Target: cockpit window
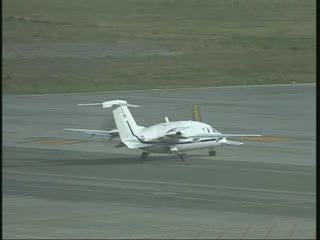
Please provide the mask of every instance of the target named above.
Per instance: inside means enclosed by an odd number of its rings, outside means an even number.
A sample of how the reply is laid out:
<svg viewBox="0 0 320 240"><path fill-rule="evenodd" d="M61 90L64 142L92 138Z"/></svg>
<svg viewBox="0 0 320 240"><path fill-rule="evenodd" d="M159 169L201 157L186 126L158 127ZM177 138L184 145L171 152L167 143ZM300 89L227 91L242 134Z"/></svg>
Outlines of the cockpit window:
<svg viewBox="0 0 320 240"><path fill-rule="evenodd" d="M211 128L212 132L217 132L217 130L212 127Z"/></svg>

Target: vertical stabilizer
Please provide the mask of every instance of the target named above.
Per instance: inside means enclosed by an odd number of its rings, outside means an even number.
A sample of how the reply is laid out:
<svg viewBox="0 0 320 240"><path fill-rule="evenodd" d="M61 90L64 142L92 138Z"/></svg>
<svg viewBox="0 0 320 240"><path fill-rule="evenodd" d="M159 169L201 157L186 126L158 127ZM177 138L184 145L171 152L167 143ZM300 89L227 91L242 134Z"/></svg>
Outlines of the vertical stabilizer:
<svg viewBox="0 0 320 240"><path fill-rule="evenodd" d="M130 111L127 106L120 106L113 110L114 119L116 123L119 133L121 141L129 148L138 148L144 146L144 144L140 142L138 137L137 137L139 133L143 128L143 127L137 125Z"/></svg>
<svg viewBox="0 0 320 240"><path fill-rule="evenodd" d="M120 106L113 110L113 113L114 117L120 136L121 140L130 139L134 138L134 136L139 130L139 129L132 115L127 106Z"/></svg>
<svg viewBox="0 0 320 240"><path fill-rule="evenodd" d="M144 127L137 125L128 107L140 107L137 105L129 104L124 100L113 100L100 103L95 103L77 104L80 106L97 106L102 105L103 108L107 108L116 107L113 111L114 119L118 129L121 141L129 148L139 148L145 146L141 139L139 139L138 134Z"/></svg>

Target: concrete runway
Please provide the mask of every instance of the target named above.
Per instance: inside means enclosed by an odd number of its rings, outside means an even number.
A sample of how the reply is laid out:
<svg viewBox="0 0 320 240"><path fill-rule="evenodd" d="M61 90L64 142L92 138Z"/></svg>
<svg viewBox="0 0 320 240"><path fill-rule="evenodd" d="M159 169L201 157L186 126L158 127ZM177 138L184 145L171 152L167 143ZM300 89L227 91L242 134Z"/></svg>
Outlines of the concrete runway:
<svg viewBox="0 0 320 240"><path fill-rule="evenodd" d="M24 95L3 95L3 238L179 238L244 239L248 238L263 239L281 238L292 239L315 239L315 150L315 84L298 84L294 85L208 88L173 90L64 94ZM189 152L187 162L181 162L174 156L155 154L146 162L139 161L139 151L131 151L124 148L116 149L113 142L106 143L66 132L62 128L84 128L99 129L112 126L112 112L98 107L76 107L77 103L97 102L121 98L143 107L131 110L139 125L147 125L160 122L167 116L172 120L182 119L185 114L191 111L192 105L200 105L203 121L226 133L259 133L271 137L269 141L247 141L240 147L227 147L217 148L217 156L209 157L206 150Z"/></svg>

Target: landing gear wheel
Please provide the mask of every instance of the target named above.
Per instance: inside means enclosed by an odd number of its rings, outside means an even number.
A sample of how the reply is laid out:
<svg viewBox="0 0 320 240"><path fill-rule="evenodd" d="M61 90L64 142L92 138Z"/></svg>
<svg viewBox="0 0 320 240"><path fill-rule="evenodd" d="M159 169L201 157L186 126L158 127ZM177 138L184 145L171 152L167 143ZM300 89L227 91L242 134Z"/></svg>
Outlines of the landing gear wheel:
<svg viewBox="0 0 320 240"><path fill-rule="evenodd" d="M216 156L216 151L212 150L209 151L209 156Z"/></svg>
<svg viewBox="0 0 320 240"><path fill-rule="evenodd" d="M142 152L141 155L141 159L142 161L146 161L149 155L149 153L147 152Z"/></svg>
<svg viewBox="0 0 320 240"><path fill-rule="evenodd" d="M186 154L185 153L181 153L180 155L179 153L179 157L181 161L185 161L186 158Z"/></svg>

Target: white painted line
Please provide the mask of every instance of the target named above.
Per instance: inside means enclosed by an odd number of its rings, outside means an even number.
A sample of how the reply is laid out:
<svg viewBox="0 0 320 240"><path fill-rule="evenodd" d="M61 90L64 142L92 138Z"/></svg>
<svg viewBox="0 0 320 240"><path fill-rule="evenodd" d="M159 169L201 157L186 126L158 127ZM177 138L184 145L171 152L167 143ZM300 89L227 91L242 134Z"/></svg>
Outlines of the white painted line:
<svg viewBox="0 0 320 240"><path fill-rule="evenodd" d="M9 95L10 96L45 96L49 95L53 96L58 95L71 95L92 94L123 93L145 92L153 92L170 91L191 90L211 89L232 88L249 88L254 87L252 88L271 87L286 87L291 86L289 87L306 86L316 86L316 83L299 83L293 84L289 83L291 84L277 84L255 85L249 85L227 86L218 86L206 87L174 88L152 89L129 90L109 91L85 92L60 93L55 93L33 94L3 94L3 96Z"/></svg>
<svg viewBox="0 0 320 240"><path fill-rule="evenodd" d="M226 203L235 204L239 204L248 205L242 207L247 207L249 208L253 206L281 207L296 208L297 206L295 206L291 204L289 205L281 203L265 203L248 201L230 200L225 200L222 202ZM178 196L170 195L167 197L174 199L182 199L187 200L202 201L214 203L218 203L222 201L221 200L208 198L194 197L182 196L176 195ZM100 189L99 191L92 189L88 188L84 190L79 189L73 190L75 189L69 189L58 187L50 186L50 190L52 189L59 190L78 191L96 193L101 193ZM150 197L150 194L131 192L121 192L117 191L113 192L108 191L108 194L129 195L134 195L139 196ZM23 184L19 184L19 186L28 188L48 189L48 187L46 186L38 186ZM298 206L301 209L313 209L313 206L304 205L302 206ZM252 206L247 206L250 205Z"/></svg>
<svg viewBox="0 0 320 240"><path fill-rule="evenodd" d="M151 194L158 195L174 195L177 193L173 192L154 192Z"/></svg>
<svg viewBox="0 0 320 240"><path fill-rule="evenodd" d="M105 178L97 177L73 176L66 176L62 174L39 173L33 172L29 172L13 170L3 170L3 174L9 174L30 175L34 177L38 176L43 177L51 177L56 178L63 182L65 181L64 179L76 180L83 181L96 181L109 182L107 181L114 182L125 183L142 184L153 185L151 184L160 185L166 185L166 186L170 185L178 187L193 187L213 189L221 190L225 190L238 191L236 190L245 191L266 193L280 193L298 195L304 195L315 196L315 192L301 192L286 190L266 189L262 189L242 187L236 187L215 185L199 184L185 183L165 181L150 180L134 179L116 178L112 178L104 177ZM4 178L8 178L8 176L4 176Z"/></svg>
<svg viewBox="0 0 320 240"><path fill-rule="evenodd" d="M36 235L20 234L15 234L13 238L11 239L19 238L24 239L28 239L26 238L31 239L53 239L53 237L40 235ZM7 239L9 239L12 237L7 237Z"/></svg>

